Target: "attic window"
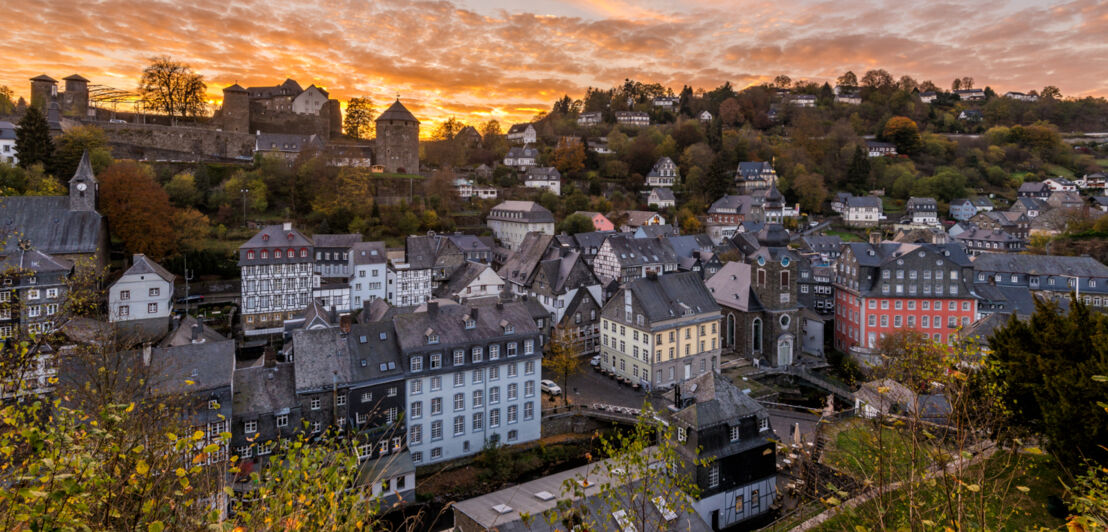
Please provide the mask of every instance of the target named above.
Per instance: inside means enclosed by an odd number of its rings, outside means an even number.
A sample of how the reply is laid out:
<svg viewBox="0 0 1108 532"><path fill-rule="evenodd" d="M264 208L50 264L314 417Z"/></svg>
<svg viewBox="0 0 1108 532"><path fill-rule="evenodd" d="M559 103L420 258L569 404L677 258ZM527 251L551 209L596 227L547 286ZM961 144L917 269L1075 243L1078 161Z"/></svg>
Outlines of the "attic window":
<svg viewBox="0 0 1108 532"><path fill-rule="evenodd" d="M359 343L361 343L363 344L367 342L367 337L364 335L363 335L359 337Z"/></svg>
<svg viewBox="0 0 1108 532"><path fill-rule="evenodd" d="M389 369L387 364L385 363L381 363L379 366L379 371L384 372L388 370Z"/></svg>
<svg viewBox="0 0 1108 532"><path fill-rule="evenodd" d="M430 344L438 344L439 342L439 336L436 334L432 333L432 334L427 335L427 343Z"/></svg>
<svg viewBox="0 0 1108 532"><path fill-rule="evenodd" d="M465 328L468 329L474 329L476 324L475 320L470 318L465 320Z"/></svg>
<svg viewBox="0 0 1108 532"><path fill-rule="evenodd" d="M508 335L513 334L514 334L514 326L510 324L504 326L504 334Z"/></svg>
<svg viewBox="0 0 1108 532"><path fill-rule="evenodd" d="M379 335L379 339L383 341L387 339L387 333L385 332L381 332Z"/></svg>
<svg viewBox="0 0 1108 532"><path fill-rule="evenodd" d="M268 241L269 239L269 235L267 234L263 234L262 236L262 240L264 241Z"/></svg>
<svg viewBox="0 0 1108 532"><path fill-rule="evenodd" d="M365 359L360 359L360 363L361 367L367 367L367 360Z"/></svg>

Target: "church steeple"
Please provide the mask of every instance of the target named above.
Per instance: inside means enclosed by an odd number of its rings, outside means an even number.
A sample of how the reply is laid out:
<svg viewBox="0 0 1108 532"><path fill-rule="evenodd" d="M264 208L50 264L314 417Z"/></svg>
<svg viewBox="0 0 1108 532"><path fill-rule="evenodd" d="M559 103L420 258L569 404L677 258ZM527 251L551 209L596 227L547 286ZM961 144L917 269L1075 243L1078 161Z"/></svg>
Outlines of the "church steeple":
<svg viewBox="0 0 1108 532"><path fill-rule="evenodd" d="M98 184L92 169L88 150L85 150L75 173L69 182L70 211L96 211Z"/></svg>

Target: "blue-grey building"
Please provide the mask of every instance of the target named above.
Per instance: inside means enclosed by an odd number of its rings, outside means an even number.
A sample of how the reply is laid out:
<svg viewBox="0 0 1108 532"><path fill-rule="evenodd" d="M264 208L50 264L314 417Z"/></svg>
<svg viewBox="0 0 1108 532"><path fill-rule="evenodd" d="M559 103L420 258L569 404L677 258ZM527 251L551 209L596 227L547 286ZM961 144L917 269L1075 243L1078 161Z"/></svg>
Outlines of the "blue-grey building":
<svg viewBox="0 0 1108 532"><path fill-rule="evenodd" d="M419 465L455 459L479 452L488 443L515 444L539 439L541 432L541 402L539 386L542 356L538 328L524 304L516 302L482 306L466 305L439 306L436 302L429 302L425 311L399 315L393 318L406 382L408 445L413 463Z"/></svg>
<svg viewBox="0 0 1108 532"><path fill-rule="evenodd" d="M986 283L1000 287L1023 287L1035 294L1042 294L1053 299L1068 300L1071 293L1075 293L1083 302L1097 310L1103 311L1108 305L1108 267L1091 257L985 253L973 258L973 265L976 284Z"/></svg>

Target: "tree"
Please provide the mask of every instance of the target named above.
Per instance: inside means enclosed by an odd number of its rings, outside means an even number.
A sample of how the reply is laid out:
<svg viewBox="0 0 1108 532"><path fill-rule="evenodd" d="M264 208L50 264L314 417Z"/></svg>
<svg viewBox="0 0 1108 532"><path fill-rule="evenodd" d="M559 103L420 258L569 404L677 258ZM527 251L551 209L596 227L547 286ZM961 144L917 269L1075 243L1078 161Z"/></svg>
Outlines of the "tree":
<svg viewBox="0 0 1108 532"><path fill-rule="evenodd" d="M969 90L974 88L974 78L967 76L961 78L960 83L962 90Z"/></svg>
<svg viewBox="0 0 1108 532"><path fill-rule="evenodd" d="M568 142L562 139L558 144L554 152L554 159L553 163L560 173L567 177L576 174L585 167L586 152L583 142Z"/></svg>
<svg viewBox="0 0 1108 532"><path fill-rule="evenodd" d="M165 184L165 189L174 205L181 208L193 206L197 206L202 195L196 186L194 173L185 171L175 175Z"/></svg>
<svg viewBox="0 0 1108 532"><path fill-rule="evenodd" d="M894 84L892 75L883 69L868 70L864 75L861 81L863 86L871 89L882 90L892 88Z"/></svg>
<svg viewBox="0 0 1108 532"><path fill-rule="evenodd" d="M111 166L99 176L101 211L107 218L113 233L121 239L128 253L142 253L157 261L166 257L173 248L175 237L171 216L173 211L167 192L154 180L152 170L147 166L131 161L122 161Z"/></svg>
<svg viewBox="0 0 1108 532"><path fill-rule="evenodd" d="M575 213L566 217L560 224L558 229L559 233L564 233L570 235L595 231L594 225L592 221L588 216L579 213Z"/></svg>
<svg viewBox="0 0 1108 532"><path fill-rule="evenodd" d="M849 187L856 192L860 192L866 190L869 183L870 171L870 162L868 156L860 145L856 145L851 161L846 174L846 180Z"/></svg>
<svg viewBox="0 0 1108 532"><path fill-rule="evenodd" d="M14 93L7 85L0 85L0 115L9 115L13 114L15 110Z"/></svg>
<svg viewBox="0 0 1108 532"><path fill-rule="evenodd" d="M728 98L721 103L719 110L719 117L723 124L729 126L741 123L743 117L741 108L737 99L735 98Z"/></svg>
<svg viewBox="0 0 1108 532"><path fill-rule="evenodd" d="M45 165L52 164L54 146L50 136L48 124L45 117L37 107L32 106L28 108L23 118L19 122L19 127L16 132L15 148L19 157L18 165L23 168L28 168L37 163Z"/></svg>
<svg viewBox="0 0 1108 532"><path fill-rule="evenodd" d="M453 140L456 135L465 127L465 124L451 116L436 126L436 127L432 132L431 137L433 140L444 141L448 141Z"/></svg>
<svg viewBox="0 0 1108 532"><path fill-rule="evenodd" d="M883 131L883 135L886 140L895 144L898 152L908 155L913 155L918 152L921 143L918 125L912 119L902 116L897 116L890 119L886 124Z"/></svg>
<svg viewBox="0 0 1108 532"><path fill-rule="evenodd" d="M143 71L138 91L146 107L167 114L175 124L177 118L202 116L206 109L205 97L207 88L202 75L193 72L188 64L175 61L166 56L152 58L151 63Z"/></svg>
<svg viewBox="0 0 1108 532"><path fill-rule="evenodd" d="M818 212L822 209L822 205L828 195L828 190L825 184L823 176L813 172L804 172L794 178L790 186L795 192L803 209L811 213Z"/></svg>
<svg viewBox="0 0 1108 532"><path fill-rule="evenodd" d="M1007 325L996 330L990 340L991 354L986 361L996 384L1002 391L1003 404L1011 411L1010 422L1045 437L1047 449L1069 467L1080 467L1083 457L1102 465L1108 463L1108 450L1101 446L1108 438L1108 411L1096 404L1104 399L1107 385L1089 377L1108 374L1108 316L1092 310L1074 297L1068 314L1063 314L1057 302L1036 301L1036 310L1028 321L1011 319Z"/></svg>
<svg viewBox="0 0 1108 532"><path fill-rule="evenodd" d="M82 125L69 129L55 139L56 147L52 164L52 173L62 179L67 179L73 175L85 151L89 152L94 173L100 173L114 162L107 142L107 138L102 128L89 125Z"/></svg>
<svg viewBox="0 0 1108 532"><path fill-rule="evenodd" d="M677 212L677 218L679 222L681 230L683 234L697 234L703 232L703 225L697 217L687 208L683 208Z"/></svg>
<svg viewBox="0 0 1108 532"><path fill-rule="evenodd" d="M551 371L561 382L563 393L563 404L568 405L568 398L570 391L568 387L568 378L580 370L581 364L580 347L575 340L573 332L569 331L559 324L552 331L550 340L547 344L547 353L543 358L542 363L543 367ZM588 225L592 225L590 220Z"/></svg>
<svg viewBox="0 0 1108 532"><path fill-rule="evenodd" d="M1062 95L1057 86L1050 85L1043 88L1039 95L1042 99L1047 100L1062 100Z"/></svg>
<svg viewBox="0 0 1108 532"><path fill-rule="evenodd" d="M173 227L176 235L176 242L175 251L179 253L199 250L212 231L211 224L209 218L194 208L174 209L172 216Z"/></svg>
<svg viewBox="0 0 1108 532"><path fill-rule="evenodd" d="M782 74L783 75L778 75L774 78L773 83L774 87L782 89L788 89L792 85L792 81L790 77Z"/></svg>
<svg viewBox="0 0 1108 532"><path fill-rule="evenodd" d="M348 101L343 123L343 128L346 135L360 139L367 139L373 136L375 132L375 121L376 111L370 98L366 97L355 97Z"/></svg>
<svg viewBox="0 0 1108 532"><path fill-rule="evenodd" d="M858 79L856 75L853 71L847 71L842 75L838 77L836 81L837 85L846 88L853 88L858 86Z"/></svg>

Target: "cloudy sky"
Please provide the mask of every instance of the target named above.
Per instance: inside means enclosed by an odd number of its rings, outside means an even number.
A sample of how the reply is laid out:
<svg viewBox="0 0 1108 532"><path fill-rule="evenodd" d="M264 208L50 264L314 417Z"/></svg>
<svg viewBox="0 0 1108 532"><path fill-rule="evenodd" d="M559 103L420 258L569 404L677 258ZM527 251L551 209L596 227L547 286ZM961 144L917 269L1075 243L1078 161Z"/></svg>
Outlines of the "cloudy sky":
<svg viewBox="0 0 1108 532"><path fill-rule="evenodd" d="M213 100L220 98L221 88L237 81L244 86L275 85L287 77L324 86L338 99L367 95L382 107L397 95L426 123L452 116L473 124L495 117L505 123L528 118L565 93L579 98L588 86L610 87L626 78L662 83L677 90L684 84L711 89L728 79L740 88L785 73L794 79L829 80L847 70L878 68L947 86L954 77L969 76L999 91L1040 89L1047 84L1059 86L1064 96L1108 95L1108 1L1076 0L1048 4L1026 0L984 3L881 0L779 0L765 1L685 0L581 0L551 1L449 0L426 2L387 0L247 0L23 0L4 3L5 39L0 40L0 82L26 97L30 78L43 72L57 79L78 72L98 84L133 90L142 67L156 54L186 61L206 77Z"/></svg>

